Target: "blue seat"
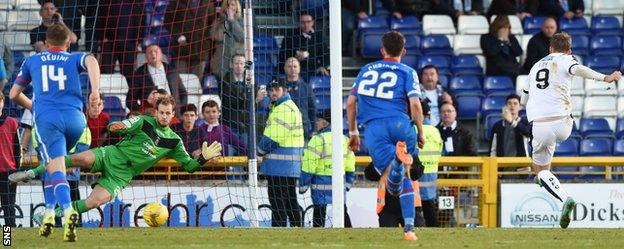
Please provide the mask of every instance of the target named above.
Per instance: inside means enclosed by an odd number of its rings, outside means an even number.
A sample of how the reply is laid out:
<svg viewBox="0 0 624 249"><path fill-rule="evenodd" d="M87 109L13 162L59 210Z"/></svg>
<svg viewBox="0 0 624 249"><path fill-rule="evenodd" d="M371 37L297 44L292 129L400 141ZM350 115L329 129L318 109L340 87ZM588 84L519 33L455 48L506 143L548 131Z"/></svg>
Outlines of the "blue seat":
<svg viewBox="0 0 624 249"><path fill-rule="evenodd" d="M472 120L476 119L479 112L482 100L482 96L476 95L456 95L457 107L457 114L459 119L472 119Z"/></svg>
<svg viewBox="0 0 624 249"><path fill-rule="evenodd" d="M478 59L475 55L460 55L458 56L453 56L451 62L451 69L452 73L456 76L461 75L483 75L483 70Z"/></svg>
<svg viewBox="0 0 624 249"><path fill-rule="evenodd" d="M539 16L528 16L530 17L525 17L523 20L524 34L533 34L537 33L541 31L541 28L546 18L547 17Z"/></svg>
<svg viewBox="0 0 624 249"><path fill-rule="evenodd" d="M481 94L482 89L479 76L469 75L462 76L457 76L452 78L450 83L449 90L451 92L454 94L468 93Z"/></svg>
<svg viewBox="0 0 624 249"><path fill-rule="evenodd" d="M254 64L256 72L264 72L268 73L269 72L273 72L276 66L276 65L273 60L273 57L269 54L265 54L257 53L259 54L254 54Z"/></svg>
<svg viewBox="0 0 624 249"><path fill-rule="evenodd" d="M588 36L584 35L576 35L572 36L572 50L573 54L578 55L584 55L582 56L588 55L589 51L589 40Z"/></svg>
<svg viewBox="0 0 624 249"><path fill-rule="evenodd" d="M309 83L314 93L329 93L331 84L330 77L328 76L311 76L309 80Z"/></svg>
<svg viewBox="0 0 624 249"><path fill-rule="evenodd" d="M559 180L571 180L577 178L578 175L568 174L565 173L568 172L577 172L579 171L579 167L553 167L553 173L557 176Z"/></svg>
<svg viewBox="0 0 624 249"><path fill-rule="evenodd" d="M486 128L484 136L488 141L492 139L492 130L495 123L501 120L502 120L502 115L493 113L494 114L487 115L485 118L485 122Z"/></svg>
<svg viewBox="0 0 624 249"><path fill-rule="evenodd" d="M205 75L203 79L202 94L219 94L219 84L214 75ZM256 85L259 82L255 82Z"/></svg>
<svg viewBox="0 0 624 249"><path fill-rule="evenodd" d="M425 67L423 66L431 65L435 66L438 70L439 75L440 74L450 74L450 59L448 56L438 55L424 55L419 58L418 63L418 67L419 69Z"/></svg>
<svg viewBox="0 0 624 249"><path fill-rule="evenodd" d="M407 55L420 55L421 53L420 47L421 45L421 40L419 35L415 34L405 34L405 48L407 52Z"/></svg>
<svg viewBox="0 0 624 249"><path fill-rule="evenodd" d="M621 37L613 35L599 35L597 36L592 36L590 43L590 54L595 55L622 55L622 41Z"/></svg>
<svg viewBox="0 0 624 249"><path fill-rule="evenodd" d="M382 39L383 33L370 32L366 32L361 35L360 43L361 53L362 57L367 58L378 58L380 55L380 50L382 47Z"/></svg>
<svg viewBox="0 0 624 249"><path fill-rule="evenodd" d="M591 55L586 57L585 61L585 65L601 73L606 74L611 74L612 72L620 69L620 57L613 55Z"/></svg>
<svg viewBox="0 0 624 249"><path fill-rule="evenodd" d="M582 136L586 138L589 137L612 137L613 133L609 126L607 121L603 118L582 118L580 122L580 132Z"/></svg>
<svg viewBox="0 0 624 249"><path fill-rule="evenodd" d="M448 38L444 35L427 35L421 38L421 50L423 54L430 55L453 55L453 49Z"/></svg>
<svg viewBox="0 0 624 249"><path fill-rule="evenodd" d="M613 153L614 156L624 156L624 139L619 139L614 142Z"/></svg>
<svg viewBox="0 0 624 249"><path fill-rule="evenodd" d="M449 76L444 74L439 74L439 82L443 89L447 91L449 91Z"/></svg>
<svg viewBox="0 0 624 249"><path fill-rule="evenodd" d="M401 58L401 63L402 63L409 66L413 68L417 68L418 64L418 61L419 57L415 55L407 55L402 57Z"/></svg>
<svg viewBox="0 0 624 249"><path fill-rule="evenodd" d="M104 110L111 118L111 119L115 118L116 120L120 120L126 117L126 111L122 104L120 99L118 97L114 96L104 96Z"/></svg>
<svg viewBox="0 0 624 249"><path fill-rule="evenodd" d="M580 179L585 180L596 180L605 179L605 167L595 166L583 166L579 167L579 172L586 173L591 173L589 174L584 174L580 175Z"/></svg>
<svg viewBox="0 0 624 249"><path fill-rule="evenodd" d="M486 95L493 94L491 93L508 94L515 92L515 88L511 78L506 76L489 76L484 79L483 91Z"/></svg>
<svg viewBox="0 0 624 249"><path fill-rule="evenodd" d="M315 101L317 114L321 114L324 112L322 111L329 110L331 107L331 103L330 99L331 99L329 94L318 94L320 95L315 95Z"/></svg>
<svg viewBox="0 0 624 249"><path fill-rule="evenodd" d="M571 137L561 142L557 143L554 154L554 156L564 156L568 157L573 156L577 156L579 155L579 151L580 139Z"/></svg>
<svg viewBox="0 0 624 249"><path fill-rule="evenodd" d="M377 15L373 16L370 16L367 18L363 19L359 19L357 29L358 27L358 32L369 32L373 31L378 32L384 32L390 29L387 20L386 16Z"/></svg>
<svg viewBox="0 0 624 249"><path fill-rule="evenodd" d="M255 35L253 38L253 46L254 52L265 53L275 53L279 51L279 48L277 43L274 37L269 35Z"/></svg>
<svg viewBox="0 0 624 249"><path fill-rule="evenodd" d="M612 139L608 138L589 138L581 141L580 148L580 156L612 156Z"/></svg>
<svg viewBox="0 0 624 249"><path fill-rule="evenodd" d="M482 103L481 110L481 115L482 117L486 117L491 114L497 113L501 113L502 108L505 106L506 102L506 96L492 96L490 95L485 98Z"/></svg>
<svg viewBox="0 0 624 249"><path fill-rule="evenodd" d="M263 73L259 74L255 74L254 79L255 77L255 84L258 85L266 85L271 82L273 78L271 75Z"/></svg>
<svg viewBox="0 0 624 249"><path fill-rule="evenodd" d="M591 25L590 29L592 34L597 35L622 35L622 29L618 20L615 16L593 16L591 20Z"/></svg>
<svg viewBox="0 0 624 249"><path fill-rule="evenodd" d="M390 21L390 29L399 31L405 35L405 34L409 34L411 33L416 34L420 34L422 31L422 25L416 16L404 16L403 18L399 19L393 17Z"/></svg>
<svg viewBox="0 0 624 249"><path fill-rule="evenodd" d="M577 17L570 19L564 18L566 17L562 17L560 18L559 19L559 30L562 31L566 32L571 35L586 35L590 34L588 25L586 21L583 17Z"/></svg>
<svg viewBox="0 0 624 249"><path fill-rule="evenodd" d="M624 119L618 119L616 123L616 127L615 134L616 132L615 136L619 139L620 139L624 138Z"/></svg>

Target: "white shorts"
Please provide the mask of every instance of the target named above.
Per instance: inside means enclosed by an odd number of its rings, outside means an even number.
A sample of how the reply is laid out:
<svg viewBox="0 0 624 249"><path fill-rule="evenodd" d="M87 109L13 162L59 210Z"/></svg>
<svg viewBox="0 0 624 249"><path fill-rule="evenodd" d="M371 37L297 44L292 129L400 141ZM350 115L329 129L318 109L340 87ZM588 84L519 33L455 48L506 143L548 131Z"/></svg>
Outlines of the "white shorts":
<svg viewBox="0 0 624 249"><path fill-rule="evenodd" d="M533 122L532 133L533 136L532 141L532 149L533 147L532 159L533 163L541 166L550 165L556 147L556 143L566 140L570 136L573 125L573 119L570 117L566 117L558 120L551 121Z"/></svg>

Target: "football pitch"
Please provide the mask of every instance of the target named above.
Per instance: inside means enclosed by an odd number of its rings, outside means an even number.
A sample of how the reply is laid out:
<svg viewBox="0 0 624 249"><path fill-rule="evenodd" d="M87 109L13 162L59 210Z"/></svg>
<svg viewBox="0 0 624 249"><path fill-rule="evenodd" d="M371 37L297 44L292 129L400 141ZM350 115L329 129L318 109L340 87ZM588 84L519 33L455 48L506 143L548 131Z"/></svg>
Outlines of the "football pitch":
<svg viewBox="0 0 624 249"><path fill-rule="evenodd" d="M282 248L298 249L307 248L397 248L410 247L433 248L526 248L535 249L546 248L550 249L561 248L622 248L624 237L621 229L530 229L442 228L438 229L428 228L417 230L419 241L403 241L400 228L338 229L242 229L174 228L123 228L79 229L78 241L74 243L66 243L61 241L62 230L57 228L49 238L44 238L37 235L37 230L30 228L12 230L12 247L19 248L155 248Z"/></svg>

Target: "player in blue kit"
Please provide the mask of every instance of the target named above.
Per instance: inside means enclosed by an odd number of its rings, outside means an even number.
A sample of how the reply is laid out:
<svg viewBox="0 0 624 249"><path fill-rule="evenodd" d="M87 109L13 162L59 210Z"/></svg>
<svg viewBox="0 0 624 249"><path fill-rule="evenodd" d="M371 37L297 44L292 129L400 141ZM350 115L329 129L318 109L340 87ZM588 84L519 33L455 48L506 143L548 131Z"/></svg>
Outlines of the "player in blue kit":
<svg viewBox="0 0 624 249"><path fill-rule="evenodd" d="M99 100L99 84L100 72L97 60L92 56L86 53L71 53L66 52L70 44L70 31L64 24L58 23L49 27L46 34L46 44L48 51L36 54L25 59L21 67L20 71L10 92L10 98L18 104L33 111L35 126L35 137L41 148L41 157L47 165L47 176L44 182L44 195L46 210L39 233L46 237L50 235L54 226L54 207L57 202L63 208L65 219L63 241L76 241L76 227L78 220L78 213L71 208L70 189L66 178L65 165L65 156L69 150L75 146L85 128L86 122L82 109L83 105L79 75L81 71L87 70L92 89L89 99L89 106L96 106ZM32 101L21 92L28 84L32 84L34 93Z"/></svg>
<svg viewBox="0 0 624 249"><path fill-rule="evenodd" d="M380 61L369 63L362 68L352 88L347 101L347 115L349 124L350 146L351 150L358 151L360 146L360 141L357 123L364 125L365 146L368 148L377 172L381 177L380 184L386 183L386 187L390 194L399 195L404 222L404 240L416 240L417 236L414 232L414 192L411 181L408 175L413 159L417 155L416 140L420 149L424 144L424 140L422 124L423 119L420 101L421 93L417 74L415 70L404 64L400 63L401 56L406 53L404 47L405 39L401 33L394 31L383 34L381 53L384 59ZM418 130L418 134L413 130L412 120L416 125ZM408 115L408 105L411 118Z"/></svg>

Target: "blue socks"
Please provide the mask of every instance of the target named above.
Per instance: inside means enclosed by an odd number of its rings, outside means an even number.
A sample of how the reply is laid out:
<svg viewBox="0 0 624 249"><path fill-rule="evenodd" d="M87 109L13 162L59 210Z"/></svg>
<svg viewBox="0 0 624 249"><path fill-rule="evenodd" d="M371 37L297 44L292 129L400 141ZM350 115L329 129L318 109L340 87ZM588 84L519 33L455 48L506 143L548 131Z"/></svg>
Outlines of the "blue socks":
<svg viewBox="0 0 624 249"><path fill-rule="evenodd" d="M404 176L402 183L402 190L399 197L400 201L400 204L404 221L405 226L404 227L404 232L413 231L415 212L415 204L414 191L411 180Z"/></svg>
<svg viewBox="0 0 624 249"><path fill-rule="evenodd" d="M44 174L44 198L46 210L46 212L50 213L54 213L55 206L56 204L56 200L54 194L54 189L50 180L49 173L48 175L47 170Z"/></svg>
<svg viewBox="0 0 624 249"><path fill-rule="evenodd" d="M393 195L397 195L401 192L402 186L402 179L404 178L405 174L405 169L403 165L395 159L394 159L391 164L390 166L391 168L387 178L388 178L387 185L387 191Z"/></svg>
<svg viewBox="0 0 624 249"><path fill-rule="evenodd" d="M50 183L45 186L50 185L53 190L54 196L59 205L64 211L68 211L71 207L71 203L70 188L68 182L64 173L60 171L56 171L51 174L48 181ZM47 207L47 201L46 204Z"/></svg>

